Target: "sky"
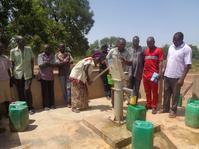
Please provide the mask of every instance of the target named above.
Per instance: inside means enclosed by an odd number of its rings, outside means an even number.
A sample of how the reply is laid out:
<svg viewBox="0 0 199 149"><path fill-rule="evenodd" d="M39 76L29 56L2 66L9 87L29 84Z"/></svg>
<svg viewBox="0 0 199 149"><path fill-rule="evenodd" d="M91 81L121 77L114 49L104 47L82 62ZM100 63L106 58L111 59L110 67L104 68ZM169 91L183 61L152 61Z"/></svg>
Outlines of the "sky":
<svg viewBox="0 0 199 149"><path fill-rule="evenodd" d="M96 40L111 36L122 37L128 41L132 41L132 37L136 35L140 36L140 44L145 46L147 37L154 36L156 42L156 46L162 46L165 44L172 44L172 38L174 33L180 31L184 33L184 41L189 44L198 45L199 47L199 0L89 0L91 9L94 14L93 18L95 22L93 26L87 36L90 44Z"/></svg>

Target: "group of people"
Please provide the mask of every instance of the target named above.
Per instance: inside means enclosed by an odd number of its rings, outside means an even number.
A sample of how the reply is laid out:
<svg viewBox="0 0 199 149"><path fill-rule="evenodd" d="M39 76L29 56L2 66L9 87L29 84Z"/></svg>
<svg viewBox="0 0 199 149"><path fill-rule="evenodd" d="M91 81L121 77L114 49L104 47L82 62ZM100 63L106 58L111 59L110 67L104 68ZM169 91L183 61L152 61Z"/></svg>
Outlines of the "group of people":
<svg viewBox="0 0 199 149"><path fill-rule="evenodd" d="M123 66L123 70L129 72L129 88L133 89L133 94L138 100L139 94L139 90L141 81L143 78L143 83L146 96L146 109L152 109L152 113L155 114L157 113L158 93L158 83L161 78L164 79L164 92L163 109L160 110L159 113L169 113L169 117L172 118L176 117L178 100L180 95L180 91L183 84L186 76L188 72L191 67L192 61L192 50L189 45L188 45L183 41L184 37L183 32L176 32L173 37L173 44L169 47L168 51L167 58L164 57L164 54L162 49L155 46L155 41L154 37L148 37L146 42L148 47L144 50L139 44L139 36L134 36L132 41L132 45L129 49L125 49L126 41L122 38L118 39L117 43L115 48L110 50L106 57L107 59L116 58L121 59ZM166 58L166 64L163 63ZM172 96L172 102L170 105L171 98Z"/></svg>
<svg viewBox="0 0 199 149"><path fill-rule="evenodd" d="M49 45L45 44L43 47L43 52L38 55L38 63L39 69L38 78L41 83L41 87L43 103L43 109L48 110L51 108L55 108L54 99L54 78L53 71L56 66L59 71L59 76L64 100L67 106L72 107L72 111L77 113L88 108L88 91L87 86L92 83L91 75L93 67L93 61L95 64L99 63L100 73L108 67L108 61L111 59L116 58L120 59L122 63L123 71L129 73L129 88L133 89L133 94L138 100L141 81L143 78L143 82L146 95L146 109L152 109L153 114L157 114L158 92L158 82L162 77L164 80L164 92L163 109L158 112L162 113L169 112L170 117L176 117L178 99L185 77L191 67L192 59L192 49L183 41L184 37L183 33L178 32L173 35L173 43L168 50L167 61L165 65L163 65L164 58L164 54L162 49L155 46L155 41L154 37L148 37L146 42L148 47L144 49L139 45L139 36L134 36L132 40L132 46L126 50L126 40L123 38L119 38L116 43L116 46L109 51L107 45L101 46L101 52L81 60L71 69L71 64L73 63L73 59L70 53L70 49L66 48L63 43L58 44L58 52L54 55ZM8 101L11 99L10 92L10 86L14 83L17 89L19 100L25 100L28 105L30 114L34 114L34 110L32 102L31 83L34 76L34 55L30 47L25 46L25 39L21 36L16 36L17 47L10 51L10 59L3 55L2 54L4 48L3 43L0 43L0 102ZM101 76L104 86L105 95L109 98L111 97L111 87L108 83L107 77L108 71ZM172 95L172 104L170 104L171 98ZM10 104L6 102L6 107Z"/></svg>
<svg viewBox="0 0 199 149"><path fill-rule="evenodd" d="M177 105L180 94L180 90L184 82L184 80L188 72L191 67L192 61L192 50L184 41L184 36L182 32L178 32L173 35L173 44L169 47L167 57L168 58L164 57L164 53L162 49L156 46L154 37L148 37L146 42L148 47L144 50L139 44L139 37L134 35L132 42L132 46L128 49L126 49L126 40L123 38L119 38L116 43L116 46L109 51L107 45L103 45L101 48L101 52L98 51L93 53L92 57L86 58L82 60L73 68L69 78L72 78L72 101L76 101L74 106L71 107L74 112L78 112L82 109L88 108L88 104L87 91L86 83L90 84L92 83L91 78L90 80L93 65L91 65L93 59L95 64L99 63L100 72L104 71L108 66L108 61L115 58L120 59L122 63L122 67L124 72L128 72L129 76L128 85L133 91L133 96L135 96L138 101L140 84L142 79L146 95L146 109L152 109L152 114L157 114L158 96L158 83L160 79L164 79L164 94L163 107L158 113L169 113L169 117L172 118L176 117L177 109ZM108 71L101 76L104 86L104 91L107 98L113 96L111 93L111 87L108 83L107 75ZM171 98L172 96L172 102L170 105Z"/></svg>
<svg viewBox="0 0 199 149"><path fill-rule="evenodd" d="M2 54L5 49L3 43L0 43L0 70L1 68L0 75L0 103L5 103L7 109L8 109L9 101L13 100L12 99L10 91L10 86L15 85L17 90L18 99L22 101L26 101L29 109L29 113L32 114L35 112L33 105L32 98L31 86L32 80L34 76L34 55L31 48L29 46L25 46L25 39L21 36L16 36L15 41L16 39L17 46L10 50L10 59ZM59 43L57 53L54 55L50 46L46 43L43 47L43 52L38 55L38 62L39 70L37 78L41 83L41 91L42 95L43 107L45 110L49 110L51 108L55 108L54 99L54 76L53 71L56 66L59 71L59 75L61 86L62 91L65 103L69 107L71 106L70 85L69 77L70 71L70 67L73 62L73 59L70 53L70 49L65 47L64 43Z"/></svg>

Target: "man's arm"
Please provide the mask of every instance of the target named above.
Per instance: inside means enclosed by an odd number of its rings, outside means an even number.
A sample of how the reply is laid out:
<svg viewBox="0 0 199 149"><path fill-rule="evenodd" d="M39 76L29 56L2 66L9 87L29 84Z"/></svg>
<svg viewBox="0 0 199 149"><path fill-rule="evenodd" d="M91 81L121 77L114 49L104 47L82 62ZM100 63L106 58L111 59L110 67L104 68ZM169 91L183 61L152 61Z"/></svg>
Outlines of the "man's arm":
<svg viewBox="0 0 199 149"><path fill-rule="evenodd" d="M126 65L131 66L132 64L132 62L130 61L128 61L124 59L122 59L122 63L124 63Z"/></svg>
<svg viewBox="0 0 199 149"><path fill-rule="evenodd" d="M191 67L192 61L192 50L189 46L186 50L184 57L184 61L186 65L182 76L178 81L178 83L181 87L184 83L184 80Z"/></svg>
<svg viewBox="0 0 199 149"><path fill-rule="evenodd" d="M181 87L184 83L184 80L191 67L191 64L189 64L185 66L185 69L182 76L178 81L178 83Z"/></svg>
<svg viewBox="0 0 199 149"><path fill-rule="evenodd" d="M163 62L162 60L159 64L159 77L162 77L164 73L163 72L163 68L164 70L163 66Z"/></svg>
<svg viewBox="0 0 199 149"><path fill-rule="evenodd" d="M43 62L41 53L39 56L38 54L38 59L37 59L39 67L42 68L44 68L48 66L47 63Z"/></svg>

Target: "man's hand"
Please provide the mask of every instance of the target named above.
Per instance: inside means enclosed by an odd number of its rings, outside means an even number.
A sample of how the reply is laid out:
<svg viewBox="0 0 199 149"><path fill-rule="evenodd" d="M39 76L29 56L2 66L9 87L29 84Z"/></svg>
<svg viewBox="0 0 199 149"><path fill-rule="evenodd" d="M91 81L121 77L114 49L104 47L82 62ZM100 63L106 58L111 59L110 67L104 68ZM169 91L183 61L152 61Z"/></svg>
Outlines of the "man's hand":
<svg viewBox="0 0 199 149"><path fill-rule="evenodd" d="M163 79L163 75L161 74L160 73L157 77L158 82L160 79Z"/></svg>
<svg viewBox="0 0 199 149"><path fill-rule="evenodd" d="M182 78L180 78L177 83L178 83L179 86L183 86L184 83L184 79Z"/></svg>
<svg viewBox="0 0 199 149"><path fill-rule="evenodd" d="M126 65L127 62L126 61L123 57L120 57L120 59L123 65L124 63Z"/></svg>

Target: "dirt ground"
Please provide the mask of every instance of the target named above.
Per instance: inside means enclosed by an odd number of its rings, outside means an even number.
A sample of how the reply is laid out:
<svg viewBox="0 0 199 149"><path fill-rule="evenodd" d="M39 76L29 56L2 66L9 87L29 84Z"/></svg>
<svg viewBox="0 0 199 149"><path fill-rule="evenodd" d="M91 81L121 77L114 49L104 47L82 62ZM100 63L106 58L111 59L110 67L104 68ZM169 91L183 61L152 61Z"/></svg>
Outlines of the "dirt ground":
<svg viewBox="0 0 199 149"><path fill-rule="evenodd" d="M9 131L9 124L8 119L3 118L3 125L7 127L7 132L0 134L0 149L14 148L16 149L37 148L68 149L107 149L112 148L106 142L90 129L83 124L82 121L85 117L98 115L103 115L110 114L112 111L113 113L110 101L105 98L101 98L90 101L90 109L79 113L73 113L70 108L64 107L58 107L57 109L48 111L37 111L34 115L30 115L30 122L28 127L26 131L22 132L14 133ZM164 131L172 141L176 143L177 148L183 149L192 148L199 148L199 130L197 129L195 130L187 127L184 123L184 112L183 107L176 119L169 119L167 114L159 115L161 114L152 115L150 110L147 114L147 119L153 122L160 124ZM188 75L182 88L182 91L192 82L193 74ZM184 98L183 105L185 105L188 98L190 98L192 94L191 89Z"/></svg>

